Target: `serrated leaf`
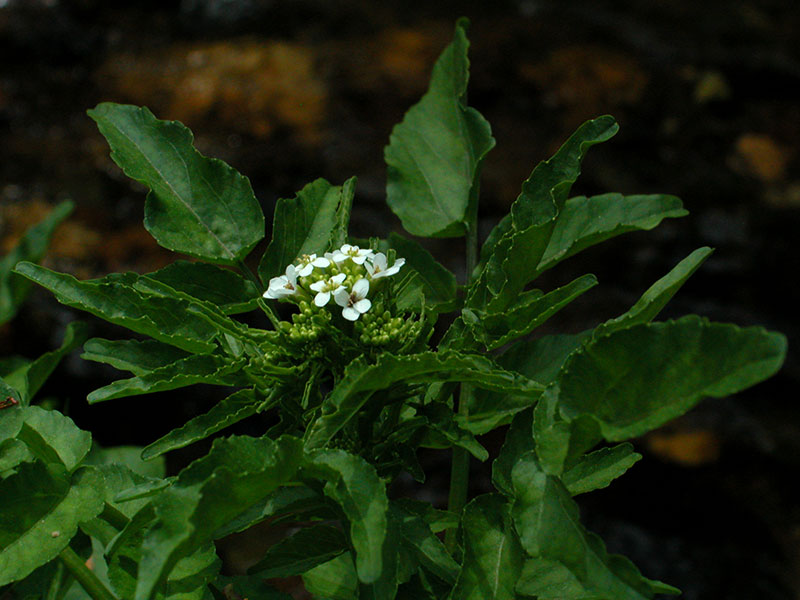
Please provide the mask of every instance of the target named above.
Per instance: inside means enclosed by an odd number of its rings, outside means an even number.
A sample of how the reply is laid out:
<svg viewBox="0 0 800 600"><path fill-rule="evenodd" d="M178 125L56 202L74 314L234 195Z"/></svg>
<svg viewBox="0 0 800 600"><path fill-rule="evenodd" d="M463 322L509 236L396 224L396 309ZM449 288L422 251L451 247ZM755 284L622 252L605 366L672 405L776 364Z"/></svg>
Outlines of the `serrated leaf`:
<svg viewBox="0 0 800 600"><path fill-rule="evenodd" d="M203 439L256 413L260 403L254 391L250 389L237 391L219 402L208 412L194 417L182 426L172 431L146 447L142 452L142 458L146 460L152 459L172 450L184 447L195 442Z"/></svg>
<svg viewBox="0 0 800 600"><path fill-rule="evenodd" d="M335 449L321 449L313 451L306 456L303 463L303 473L325 482L324 492L340 506L348 521L351 542L356 554L355 561L358 578L362 583L375 583L381 576L383 568L383 548L387 533L387 520L388 502L385 484L378 476L374 468L360 457Z"/></svg>
<svg viewBox="0 0 800 600"><path fill-rule="evenodd" d="M114 465L121 466L142 477L159 479L165 477L166 471L166 465L163 458L157 458L149 460L145 460L141 457L143 450L141 446L124 445L102 448L95 442L86 460L86 464L101 465Z"/></svg>
<svg viewBox="0 0 800 600"><path fill-rule="evenodd" d="M347 540L344 534L340 529L325 525L316 525L303 528L289 537L271 546L260 560L247 570L249 574L257 574L263 578L270 578L287 577L302 574L320 564L325 563L348 550Z"/></svg>
<svg viewBox="0 0 800 600"><path fill-rule="evenodd" d="M271 278L283 274L287 265L293 262L296 258L305 254L316 254L321 255L330 248L340 246L346 238L350 208L354 192L355 178L351 178L341 186L334 186L324 179L318 179L301 189L294 199L279 199L276 205L273 222L273 237L262 258L258 268L259 275L265 283Z"/></svg>
<svg viewBox="0 0 800 600"><path fill-rule="evenodd" d="M142 375L146 373L170 365L190 355L179 348L153 340L110 340L99 338L93 338L86 341L81 358L111 365L117 369L131 372L136 375Z"/></svg>
<svg viewBox="0 0 800 600"><path fill-rule="evenodd" d="M463 538L464 555L461 570L451 596L452 600L516 600L514 588L523 564L524 553L511 522L510 506L500 494L484 494L471 501L464 509L461 523Z"/></svg>
<svg viewBox="0 0 800 600"><path fill-rule="evenodd" d="M558 405L561 416L569 420L588 415L598 422L604 437L610 441L620 441L643 434L686 412L704 397L721 397L738 392L769 377L780 368L786 353L786 337L758 327L741 328L731 324L714 323L696 316L688 316L675 321L641 324L595 339L573 354L558 379Z"/></svg>
<svg viewBox="0 0 800 600"><path fill-rule="evenodd" d="M5 377L6 383L14 388L18 393L18 399L22 405L29 405L32 399L63 358L84 342L87 336L87 327L85 323L77 322L71 322L66 328L61 346L57 349L46 353L32 361L28 362Z"/></svg>
<svg viewBox="0 0 800 600"><path fill-rule="evenodd" d="M203 157L193 146L192 132L177 121L157 120L147 108L109 103L102 103L88 112L111 147L111 157L127 175L150 188L145 204L144 226L160 245L168 249L216 263L233 264L244 259L249 252L264 236L264 217L248 179L220 160Z"/></svg>
<svg viewBox="0 0 800 600"><path fill-rule="evenodd" d="M536 277L539 263L546 250L556 223L556 218L563 207L572 185L580 173L580 164L586 152L591 146L609 139L616 134L618 127L613 117L603 116L583 124L550 159L539 163L530 176L523 184L521 193L512 205L510 215L501 221L490 234L481 250L481 263L478 277L468 291L467 305L472 308L486 309L500 313L513 302L526 285Z"/></svg>
<svg viewBox="0 0 800 600"><path fill-rule="evenodd" d="M18 410L22 416L22 425L15 437L26 444L36 458L48 464L57 464L63 466L68 472L72 472L81 462L91 448L91 436L88 432L80 430L70 418L57 411L49 411L36 406L30 406Z"/></svg>
<svg viewBox="0 0 800 600"><path fill-rule="evenodd" d="M358 581L352 558L349 553L344 553L333 559L306 572L303 576L303 582L307 590L319 598L324 598L328 600L358 600Z"/></svg>
<svg viewBox="0 0 800 600"><path fill-rule="evenodd" d="M22 463L15 474L0 481L0 496L3 500L3 509L0 513L0 586L23 578L35 569L56 557L68 544L77 531L78 524L99 514L103 507L103 481L101 476L91 468L81 468L70 477L60 464L48 465L37 461L32 463Z"/></svg>
<svg viewBox="0 0 800 600"><path fill-rule="evenodd" d="M546 568L557 562L574 577L562 580L556 589L562 595L546 595L552 599L586 598L567 594L574 593L576 579L580 586L579 591L588 590L599 598L613 598L617 600L642 600L651 598L657 593L678 593L675 589L662 583L644 578L630 560L618 555L609 555L599 537L587 531L579 521L578 508L565 486L556 478L541 470L532 451L518 461L511 474L515 496L512 506L514 524L523 546L532 559L544 559ZM523 594L542 593L543 586L536 586L535 580L522 589L518 586L516 590ZM552 581L547 583L552 588Z"/></svg>
<svg viewBox="0 0 800 600"><path fill-rule="evenodd" d="M52 235L57 227L73 210L73 202L65 201L56 206L43 220L29 228L23 235L12 250L0 259L0 324L4 323L14 316L30 290L30 282L11 271L21 261L39 262L46 252Z"/></svg>
<svg viewBox="0 0 800 600"><path fill-rule="evenodd" d="M628 443L624 443L611 447L601 448L582 457L579 462L564 472L560 478L572 496L607 487L615 479L621 475L642 458L642 455L635 452L632 445Z"/></svg>
<svg viewBox="0 0 800 600"><path fill-rule="evenodd" d="M310 429L306 437L306 448L321 447L354 417L370 399L372 391L385 389L397 382L435 382L456 381L472 383L476 386L501 391L513 391L519 395L536 398L544 388L539 383L514 373L498 369L492 361L483 357L447 351L438 353L428 352L405 356L382 355L372 366L357 360L348 366L343 377L322 404L322 414Z"/></svg>
<svg viewBox="0 0 800 600"><path fill-rule="evenodd" d="M678 264L666 275L654 283L627 312L598 326L593 333L595 337L638 324L648 322L654 318L687 280L703 263L714 251L706 246L696 250Z"/></svg>
<svg viewBox="0 0 800 600"><path fill-rule="evenodd" d="M688 214L678 197L661 194L624 196L618 193L608 193L591 197L580 196L568 199L559 213L547 246L537 268L537 273L541 273L563 260L590 246L627 232L638 230L650 230L657 226L663 219L681 217Z"/></svg>
<svg viewBox="0 0 800 600"><path fill-rule="evenodd" d="M156 496L153 501L156 519L155 525L148 529L142 545L142 557L139 566L135 600L149 600L177 562L211 539L218 529L295 476L302 454L301 441L287 436L275 441L265 438L234 437L216 440L208 455L195 461L182 471L175 482Z"/></svg>
<svg viewBox="0 0 800 600"><path fill-rule="evenodd" d="M112 275L100 280L80 281L70 275L52 271L30 263L21 263L15 268L17 272L51 291L62 304L83 310L108 321L149 336L155 339L191 352L203 353L212 351L216 346L211 342L217 332L207 322L188 313L186 303L174 298L148 297L133 288L132 283L140 276L133 274Z"/></svg>
<svg viewBox="0 0 800 600"><path fill-rule="evenodd" d="M477 111L466 104L469 63L467 56L466 22L462 20L457 24L453 41L443 52L435 64L428 91L419 102L408 110L402 122L394 127L384 154L387 167L387 203L401 220L405 229L415 235L429 237L455 237L465 234L469 211L474 209L474 195L483 158L495 144L489 124Z"/></svg>
<svg viewBox="0 0 800 600"><path fill-rule="evenodd" d="M177 261L159 270L148 274L147 277L161 282L176 290L180 291L200 300L214 304L225 314L235 314L255 309L262 291L251 281L231 270L200 262Z"/></svg>
<svg viewBox="0 0 800 600"><path fill-rule="evenodd" d="M203 354L204 355L191 355L172 364L147 372L140 376L116 381L92 392L86 397L89 404L120 398L170 390L201 383L228 386L242 386L251 384L242 373L243 362L236 362L220 356Z"/></svg>
<svg viewBox="0 0 800 600"><path fill-rule="evenodd" d="M506 432L505 440L497 457L492 464L492 482L496 489L507 496L513 496L513 487L511 479L512 470L518 459L524 454L535 448L533 436L533 407L515 414L510 426Z"/></svg>
<svg viewBox="0 0 800 600"><path fill-rule="evenodd" d="M526 335L547 321L550 317L597 284L597 280L594 275L584 275L563 286L543 295L537 290L522 294L517 302L503 312L486 314L478 312L478 321L468 322L468 326L473 330L473 335L484 343L488 350L494 350L517 338Z"/></svg>

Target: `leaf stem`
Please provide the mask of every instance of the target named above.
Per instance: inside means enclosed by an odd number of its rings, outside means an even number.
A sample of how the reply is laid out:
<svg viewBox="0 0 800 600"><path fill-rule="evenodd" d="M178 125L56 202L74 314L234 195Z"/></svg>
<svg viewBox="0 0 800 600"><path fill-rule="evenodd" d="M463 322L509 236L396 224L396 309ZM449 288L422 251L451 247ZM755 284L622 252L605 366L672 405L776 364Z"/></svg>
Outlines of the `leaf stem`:
<svg viewBox="0 0 800 600"><path fill-rule="evenodd" d="M468 497L470 456L466 449L459 447L453 447L452 455L450 489L448 503L448 510L460 516ZM466 234L466 258L467 284L469 284L477 264L478 256L477 210L470 210ZM473 385L461 383L458 402L458 415L465 419L468 415L470 402L473 392ZM456 539L457 527L446 531L445 542L446 547L452 554L455 550L457 543Z"/></svg>
<svg viewBox="0 0 800 600"><path fill-rule="evenodd" d="M100 580L85 564L84 560L71 548L68 545L58 556L67 569L75 579L80 584L93 600L116 600L116 598Z"/></svg>

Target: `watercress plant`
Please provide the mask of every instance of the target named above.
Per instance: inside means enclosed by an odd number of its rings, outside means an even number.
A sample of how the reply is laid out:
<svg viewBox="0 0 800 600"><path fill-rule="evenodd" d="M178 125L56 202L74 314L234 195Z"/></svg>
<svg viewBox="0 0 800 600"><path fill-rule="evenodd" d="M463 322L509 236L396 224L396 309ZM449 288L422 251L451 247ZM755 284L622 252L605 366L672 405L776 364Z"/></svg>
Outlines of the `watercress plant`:
<svg viewBox="0 0 800 600"><path fill-rule="evenodd" d="M693 316L655 323L659 311L712 252L708 247L696 250L645 291L629 311L579 334L530 335L539 325L598 283L588 274L552 291L533 287L538 276L581 250L624 232L654 228L664 219L686 215L679 199L666 195L569 197L585 153L618 131L609 115L587 122L549 159L536 166L509 211L479 248L477 221L481 164L494 142L488 122L466 102L468 72L466 24L459 21L452 41L435 64L429 90L394 129L386 150L388 204L412 236L466 238L467 281L462 284L417 242L393 233L388 239L356 240L347 232L356 179L335 185L320 178L275 206L272 239L252 272L253 249L265 235L264 216L247 179L220 160L203 157L192 145L192 135L181 123L157 120L146 108L105 103L88 112L110 145L112 158L127 175L148 187L143 224L161 246L189 257L149 274L123 273L85 281L23 261L14 272L50 290L60 302L134 331L134 339L89 339L81 356L132 373L89 394L90 404L203 383L233 388L218 404L143 448L142 458L152 459L215 434L246 418L261 419L262 436L217 436L208 453L171 477L142 476L125 468L103 469L87 462L88 438L65 417L26 406L20 391L5 383L20 405L0 410L3 457L0 585L48 576L57 558L93 599L286 598L264 580L301 575L307 590L317 599L592 599L637 600L678 590L643 576L627 558L608 554L602 541L581 524L574 496L607 486L641 458L629 441L686 412L704 397L730 395L775 374L785 357L785 337L757 327L742 328ZM222 577L213 541L268 520L297 523L294 533L260 555L246 576ZM425 482L417 451L423 447L452 451L452 476L447 510L415 499L390 497L386 488L401 472ZM490 457L477 436L507 425L505 444L490 465L495 492L467 497L469 456L485 463ZM235 315L255 311L263 325L246 324ZM27 449L16 462L7 449Z"/></svg>

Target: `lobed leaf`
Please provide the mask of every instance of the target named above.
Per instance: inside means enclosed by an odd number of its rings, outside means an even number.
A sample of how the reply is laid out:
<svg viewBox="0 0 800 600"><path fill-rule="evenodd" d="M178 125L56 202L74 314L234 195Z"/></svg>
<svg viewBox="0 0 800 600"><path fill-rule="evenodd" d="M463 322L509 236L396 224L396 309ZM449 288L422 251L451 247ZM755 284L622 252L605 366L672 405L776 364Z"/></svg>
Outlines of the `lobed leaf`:
<svg viewBox="0 0 800 600"><path fill-rule="evenodd" d="M355 178L348 179L342 186L334 186L324 179L319 178L299 191L294 199L278 199L275 209L273 223L273 236L257 269L263 282L282 274L288 264L293 263L295 259L305 254L321 254L334 247L339 247L345 242L355 183Z"/></svg>
<svg viewBox="0 0 800 600"><path fill-rule="evenodd" d="M678 197L661 194L624 196L618 193L608 193L591 197L580 196L566 200L558 216L547 246L537 268L537 274L543 272L563 260L590 246L624 233L636 230L650 230L659 225L663 219L681 217L688 214Z"/></svg>
<svg viewBox="0 0 800 600"><path fill-rule="evenodd" d="M235 314L255 309L262 291L251 281L231 270L200 262L177 261L159 270L146 275L150 278L159 281L178 291L183 292L194 298L214 304L225 314Z"/></svg>
<svg viewBox="0 0 800 600"><path fill-rule="evenodd" d="M85 342L81 358L111 365L120 370L126 370L138 376L174 363L189 356L187 352L176 347L153 340L110 340L99 338L92 338Z"/></svg>
<svg viewBox="0 0 800 600"><path fill-rule="evenodd" d="M216 440L209 453L204 457L195 461L180 473L176 481L154 498L155 524L148 529L144 537L134 600L151 600L158 588L179 561L213 538L214 533L245 510L294 477L302 456L300 440L284 436L276 441L265 438L234 437Z"/></svg>
<svg viewBox="0 0 800 600"><path fill-rule="evenodd" d="M0 259L0 324L7 322L14 316L30 290L30 282L24 278L13 272L15 265L21 261L39 262L45 254L51 238L56 228L72 211L74 206L72 202L66 201L56 206L43 220L29 228L23 235L12 250Z"/></svg>
<svg viewBox="0 0 800 600"><path fill-rule="evenodd" d="M607 487L615 479L621 475L643 457L634 451L632 444L624 443L611 447L605 447L585 455L578 462L563 473L561 479L572 496Z"/></svg>
<svg viewBox="0 0 800 600"><path fill-rule="evenodd" d="M572 355L558 379L558 404L561 415L569 421L586 414L598 422L603 436L610 441L619 441L638 436L686 412L704 397L722 397L742 390L769 377L779 369L785 357L786 341L785 336L757 327L741 328L731 324L714 323L696 316L688 316L675 321L641 324L594 339Z"/></svg>
<svg viewBox="0 0 800 600"><path fill-rule="evenodd" d="M264 217L248 179L220 160L206 158L193 147L192 132L177 121L159 121L147 108L109 103L102 103L88 112L111 147L111 157L126 175L150 188L145 204L144 226L160 245L170 250L221 264L234 264L242 260L264 236Z"/></svg>
<svg viewBox="0 0 800 600"><path fill-rule="evenodd" d="M435 382L458 381L472 383L476 386L493 390L514 392L521 396L537 397L544 388L539 383L514 373L498 369L491 360L480 356L461 354L451 351L437 353L431 352L402 356L383 355L372 366L360 360L352 362L345 370L345 374L322 404L322 413L309 430L305 443L307 448L316 448L324 445L357 414L369 400L372 392L384 389L398 382Z"/></svg>
<svg viewBox="0 0 800 600"><path fill-rule="evenodd" d="M74 471L81 463L91 448L91 436L88 432L80 430L70 418L55 410L45 410L37 406L29 406L16 410L22 418L19 430L15 435L17 439L25 443L32 454L39 460L46 464L55 464L63 467L68 472Z"/></svg>
<svg viewBox="0 0 800 600"><path fill-rule="evenodd" d="M387 203L401 220L405 229L413 235L429 237L455 237L465 234L469 212L476 209L476 193L481 164L485 156L495 143L489 124L477 111L466 104L469 63L467 56L466 20L457 23L453 42L443 51L434 66L429 89L419 102L407 111L402 122L394 127L384 153L387 169Z"/></svg>
<svg viewBox="0 0 800 600"><path fill-rule="evenodd" d="M133 288L132 284L139 276L134 274L112 275L100 280L80 281L68 274L58 273L30 263L21 263L15 268L17 272L51 291L62 304L83 310L108 321L190 352L204 353L212 351L216 346L211 342L217 332L207 322L187 312L187 303L174 298L149 297Z"/></svg>
<svg viewBox="0 0 800 600"><path fill-rule="evenodd" d="M325 482L324 493L338 504L347 518L349 526L350 541L355 551L355 562L358 579L365 584L375 583L381 576L384 568L383 551L387 533L387 519L388 503L385 484L378 476L374 468L362 458L337 449L320 449L308 453L303 462L303 474Z"/></svg>
<svg viewBox="0 0 800 600"><path fill-rule="evenodd" d="M510 506L500 494L484 494L471 501L464 509L461 523L464 552L463 563L451 596L452 600L516 600L514 588L520 573L525 556L524 552L511 521Z"/></svg>
<svg viewBox="0 0 800 600"><path fill-rule="evenodd" d="M271 546L260 560L254 565L248 569L248 573L256 573L263 578L271 578L288 577L302 574L320 564L325 563L348 550L347 540L344 534L340 529L326 525L316 525L308 527L304 527L289 537Z"/></svg>
<svg viewBox="0 0 800 600"><path fill-rule="evenodd" d="M400 502L390 501L390 512L398 522L401 542L404 547L412 553L419 565L437 577L451 585L455 583L459 570L459 566L446 549L444 545L431 529L422 516L409 509L407 504Z"/></svg>
<svg viewBox="0 0 800 600"><path fill-rule="evenodd" d="M515 494L511 510L515 527L523 547L532 558L533 566L527 566L527 578L521 579L516 589L520 593L555 600L575 598L613 598L617 600L641 600L651 598L657 593L680 593L675 588L643 577L633 563L621 556L608 554L602 541L595 535L585 530L578 517L578 507L561 481L541 470L532 451L520 457L512 472L512 481ZM531 567L541 579L530 576Z"/></svg>
<svg viewBox="0 0 800 600"><path fill-rule="evenodd" d="M316 597L331 600L359 600L358 587L358 581L352 558L350 553L344 553L333 559L308 571L303 574L303 582L307 590Z"/></svg>
<svg viewBox="0 0 800 600"><path fill-rule="evenodd" d="M434 310L443 312L449 309L456 301L456 292L457 288L455 275L439 263L427 250L417 243L393 233L388 237L388 245L397 251L397 255L406 259L406 263L402 270L408 270L410 280L404 283L408 295L421 294L424 298L426 309L432 306ZM405 304L398 297L398 306ZM412 303L406 302L407 306L416 306Z"/></svg>
<svg viewBox="0 0 800 600"><path fill-rule="evenodd" d="M703 263L714 251L706 246L696 250L678 264L666 275L654 283L627 312L598 326L593 332L595 337L638 324L651 321L661 310L687 280Z"/></svg>
<svg viewBox="0 0 800 600"><path fill-rule="evenodd" d="M191 355L172 364L149 371L139 376L116 381L92 392L86 397L89 404L120 398L165 391L200 383L227 386L243 386L251 384L241 372L244 363L216 355L201 354L203 355Z"/></svg>

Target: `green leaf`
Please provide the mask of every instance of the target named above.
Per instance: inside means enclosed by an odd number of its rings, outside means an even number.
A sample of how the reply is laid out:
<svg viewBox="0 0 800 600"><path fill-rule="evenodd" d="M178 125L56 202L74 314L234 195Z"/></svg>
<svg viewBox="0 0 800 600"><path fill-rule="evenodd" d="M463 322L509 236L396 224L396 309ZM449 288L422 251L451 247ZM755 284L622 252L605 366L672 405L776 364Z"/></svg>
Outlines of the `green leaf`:
<svg viewBox="0 0 800 600"><path fill-rule="evenodd" d="M682 208L682 204L679 198L661 194L624 196L618 193L608 193L591 197L580 196L568 199L559 214L548 244L537 268L537 273L541 273L563 260L590 246L624 233L636 230L650 230L657 226L663 219L685 216L689 212Z"/></svg>
<svg viewBox="0 0 800 600"><path fill-rule="evenodd" d="M474 435L459 424L452 409L443 403L432 403L421 408L419 414L425 417L430 428L444 437L452 446L464 448L478 460L483 461L487 460L489 455L487 450L475 439Z"/></svg>
<svg viewBox="0 0 800 600"><path fill-rule="evenodd" d="M146 461L142 459L142 447L125 445L102 448L95 442L86 460L86 464L121 466L142 477L159 479L165 477L166 471L166 466L163 458L152 459ZM123 488L114 491L115 495Z"/></svg>
<svg viewBox="0 0 800 600"><path fill-rule="evenodd" d="M156 521L147 531L142 546L142 556L139 565L135 600L149 600L179 560L187 556L210 540L216 531L261 499L295 476L302 454L301 442L295 438L283 437L276 441L265 438L234 437L216 440L208 455L195 461L180 473L176 481L153 499Z"/></svg>
<svg viewBox="0 0 800 600"><path fill-rule="evenodd" d="M120 370L125 370L137 375L143 375L151 371L167 366L187 357L188 353L176 347L153 340L110 340L99 338L92 338L85 342L81 358L111 365Z"/></svg>
<svg viewBox="0 0 800 600"><path fill-rule="evenodd" d="M408 110L402 122L394 127L384 154L387 165L387 203L401 220L405 229L415 235L429 237L454 237L464 235L469 212L473 210L481 165L484 157L495 144L488 122L474 109L467 106L466 100L469 66L467 55L469 43L466 37L466 23L463 19L456 26L454 40L443 52L435 64L429 89L420 101Z"/></svg>
<svg viewBox="0 0 800 600"><path fill-rule="evenodd" d="M627 312L598 326L593 332L595 337L638 324L651 321L661 310L687 280L703 263L714 251L706 246L696 250L678 264L666 275L654 283Z"/></svg>
<svg viewBox="0 0 800 600"><path fill-rule="evenodd" d="M227 386L244 386L250 383L241 372L243 362L235 362L221 356L203 354L205 355L191 355L172 364L147 372L140 376L119 380L91 392L87 397L89 404L125 397L165 391L200 383Z"/></svg>
<svg viewBox="0 0 800 600"><path fill-rule="evenodd" d="M70 477L61 465L46 465L41 461L20 464L16 473L0 481L0 496L3 500L3 509L0 513L0 586L25 577L38 567L55 558L68 544L77 531L78 524L99 514L103 507L103 479L95 470L88 468L79 469Z"/></svg>
<svg viewBox="0 0 800 600"><path fill-rule="evenodd" d="M426 309L430 308L442 312L449 310L456 300L456 292L457 288L455 275L439 263L435 259L427 250L417 243L393 233L388 237L388 245L397 251L397 255L406 259L406 263L403 270L408 272L408 282L404 276L401 284L409 296L420 295L424 296ZM405 302L405 305L417 307L414 303ZM398 297L398 305L404 305L402 299Z"/></svg>
<svg viewBox="0 0 800 600"><path fill-rule="evenodd" d="M70 353L84 342L87 336L87 325L80 322L71 322L66 328L61 346L56 350L43 354L35 360L27 363L4 378L7 384L13 386L18 393L17 398L22 405L29 405L32 399L65 355Z"/></svg>
<svg viewBox="0 0 800 600"><path fill-rule="evenodd" d="M354 192L355 178L351 178L341 186L334 186L324 179L318 179L301 189L294 199L279 199L276 205L273 222L273 237L258 267L259 276L266 282L271 278L283 274L287 265L304 254L322 254L334 246L339 247L346 238L350 209Z"/></svg>
<svg viewBox="0 0 800 600"><path fill-rule="evenodd" d="M643 457L634 451L632 444L624 443L615 446L602 448L583 456L579 462L564 472L561 478L568 491L574 496L583 493L607 487L612 481L621 475Z"/></svg>
<svg viewBox="0 0 800 600"><path fill-rule="evenodd" d="M497 368L491 360L479 356L461 354L451 351L437 353L429 352L405 356L382 355L375 364L369 365L362 361L354 361L345 370L345 374L322 404L322 414L311 427L306 437L306 448L322 447L354 417L370 399L372 392L385 389L398 382L439 382L452 381L469 382L479 387L501 391L513 391L521 396L536 397L542 392L543 386L520 375Z"/></svg>
<svg viewBox="0 0 800 600"><path fill-rule="evenodd" d="M316 597L331 600L358 600L358 582L352 558L349 553L344 553L328 562L318 566L303 574L303 582L307 590Z"/></svg>
<svg viewBox="0 0 800 600"><path fill-rule="evenodd" d="M88 432L80 430L70 418L56 411L49 411L36 406L29 406L19 410L23 420L16 437L25 444L36 458L47 464L56 464L62 466L69 472L75 470L89 451L91 446L91 436Z"/></svg>
<svg viewBox="0 0 800 600"><path fill-rule="evenodd" d="M261 292L252 281L246 279L234 271L205 263L182 261L177 261L159 270L148 274L147 277L161 282L176 290L183 292L195 298L214 304L225 314L235 314L255 309Z"/></svg>
<svg viewBox="0 0 800 600"><path fill-rule="evenodd" d="M517 338L526 335L542 324L553 315L586 291L598 284L594 275L584 275L565 285L544 295L538 290L532 290L521 295L519 301L501 313L484 313L477 311L478 320L467 322L476 338L482 341L489 350L494 350Z"/></svg>
<svg viewBox="0 0 800 600"><path fill-rule="evenodd" d="M521 193L512 205L509 217L503 219L490 234L481 250L481 263L478 277L468 292L467 305L472 308L483 308L500 313L513 302L524 287L538 275L538 265L546 250L556 223L556 217L563 208L572 185L580 173L580 164L586 152L592 145L608 140L616 134L618 127L613 117L603 116L583 124L551 158L540 163L523 184Z"/></svg>
<svg viewBox="0 0 800 600"><path fill-rule="evenodd" d="M31 462L35 458L24 442L14 438L9 438L0 440L0 478L2 478L7 471L14 468L23 462Z"/></svg>
<svg viewBox="0 0 800 600"><path fill-rule="evenodd" d="M52 271L30 263L21 263L15 268L17 272L53 292L62 304L83 310L108 321L149 336L155 339L191 352L203 353L212 351L216 346L211 342L216 333L215 329L205 321L187 312L187 303L174 298L150 297L134 289L131 284L140 276L134 274L112 275L100 280L80 281L70 275Z"/></svg>
<svg viewBox="0 0 800 600"><path fill-rule="evenodd" d="M7 322L14 316L30 290L30 282L16 274L12 271L16 264L22 261L38 262L43 258L55 229L73 210L73 202L65 201L56 206L45 219L28 229L16 245L9 253L0 259L0 324Z"/></svg>
<svg viewBox="0 0 800 600"><path fill-rule="evenodd" d="M379 478L375 469L362 458L348 453L342 450L328 449L320 449L307 454L303 464L303 474L325 482L324 493L340 506L349 523L350 540L356 555L355 561L358 578L361 582L368 584L376 582L381 577L383 566L383 548L387 533L387 521L388 501L384 482Z"/></svg>
<svg viewBox="0 0 800 600"><path fill-rule="evenodd" d="M238 575L240 576L220 576L215 579L212 585L218 593L213 594L216 600L230 600L234 598L240 598L254 600L293 600L292 596L278 591L265 582L261 577ZM228 590L234 593L227 593Z"/></svg>
<svg viewBox="0 0 800 600"><path fill-rule="evenodd" d="M184 447L190 444L203 439L256 413L260 402L252 389L238 390L218 403L208 412L194 417L181 427L174 430L147 446L142 452L142 459L149 460L159 456L169 451Z"/></svg>
<svg viewBox="0 0 800 600"><path fill-rule="evenodd" d="M145 205L144 225L159 244L167 249L221 264L234 264L242 260L264 236L264 217L248 179L220 160L206 158L192 146L193 137L189 129L176 121L157 120L147 108L109 103L102 103L88 112L111 147L111 157L127 175L150 188Z"/></svg>
<svg viewBox="0 0 800 600"><path fill-rule="evenodd" d="M506 433L505 441L497 457L492 463L492 482L496 489L507 496L513 496L513 488L511 478L512 470L520 456L535 448L533 437L533 409L529 408L516 414L513 419L509 428Z"/></svg>
<svg viewBox="0 0 800 600"><path fill-rule="evenodd" d="M608 554L600 538L586 530L579 521L578 508L565 486L557 479L541 470L533 452L529 452L518 461L511 474L515 495L512 508L513 520L522 544L529 555L535 560L542 559L548 570L553 568L553 563L559 563L558 574L565 576L567 570L572 577L562 577L557 587L548 579L550 589L544 597L553 599L586 598L612 598L616 600L640 600L651 598L657 593L678 593L675 589L662 583L644 578L629 560L621 556ZM542 594L546 586L539 584L535 579L530 583L521 581L525 586L516 588L522 594ZM590 596L568 595L576 590L576 580L580 587L589 591Z"/></svg>
<svg viewBox="0 0 800 600"><path fill-rule="evenodd" d="M592 331L587 331L577 334L560 334L545 336L531 340L524 340L516 342L497 358L497 363L505 369L515 371L544 384L548 384L555 380L567 359L575 351L587 340L591 338Z"/></svg>
<svg viewBox="0 0 800 600"><path fill-rule="evenodd" d="M452 600L516 600L514 588L523 564L524 553L511 522L510 506L500 494L486 494L473 499L464 509L461 525L463 537L464 555L462 567L452 594Z"/></svg>
<svg viewBox="0 0 800 600"><path fill-rule="evenodd" d="M317 525L303 528L291 536L270 547L260 561L248 569L248 573L256 573L263 578L271 578L288 577L302 574L320 564L327 562L342 553L348 550L347 540L344 534L340 529L325 525Z"/></svg>
<svg viewBox="0 0 800 600"><path fill-rule="evenodd" d="M608 441L620 441L643 434L686 412L704 397L723 397L737 392L768 378L779 369L785 357L786 341L785 336L756 327L742 328L731 324L712 323L697 316L688 316L675 321L642 324L595 339L573 354L558 379L558 404L561 415L569 420L588 414L598 422L603 435Z"/></svg>
<svg viewBox="0 0 800 600"><path fill-rule="evenodd" d="M391 513L399 524L401 542L412 554L420 565L437 577L451 585L455 583L459 570L459 566L447 551L444 545L421 516L408 509L406 504L391 501L390 506Z"/></svg>

